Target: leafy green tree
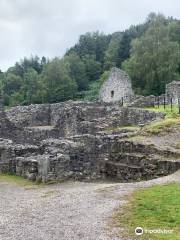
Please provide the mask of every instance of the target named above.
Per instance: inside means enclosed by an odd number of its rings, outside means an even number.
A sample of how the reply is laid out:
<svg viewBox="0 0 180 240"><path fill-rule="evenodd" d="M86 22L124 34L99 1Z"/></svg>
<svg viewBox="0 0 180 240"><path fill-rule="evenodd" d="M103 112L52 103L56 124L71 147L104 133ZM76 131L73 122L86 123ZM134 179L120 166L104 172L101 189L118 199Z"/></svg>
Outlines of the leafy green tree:
<svg viewBox="0 0 180 240"><path fill-rule="evenodd" d="M78 91L86 90L88 86L88 78L86 72L86 68L84 63L76 53L72 53L70 54L64 58L65 62L69 65L70 73L70 77L76 81L78 87Z"/></svg>
<svg viewBox="0 0 180 240"><path fill-rule="evenodd" d="M86 73L89 81L93 81L98 80L102 72L102 70L101 63L95 60L95 56L91 55L86 55L85 57L84 55L83 61L85 65Z"/></svg>
<svg viewBox="0 0 180 240"><path fill-rule="evenodd" d="M82 58L84 58L84 56L89 55L95 56L95 60L103 64L105 52L108 47L108 45L110 41L110 35L106 35L102 33L98 32L93 32L91 33L89 32L85 34L80 36L78 43L67 52L66 55L68 55L73 52L74 52L80 56Z"/></svg>
<svg viewBox="0 0 180 240"><path fill-rule="evenodd" d="M4 79L4 89L5 93L9 95L17 91L19 91L23 84L23 79L20 77L16 75L12 74L7 74L5 78Z"/></svg>
<svg viewBox="0 0 180 240"><path fill-rule="evenodd" d="M39 75L42 71L42 67L41 62L38 56L33 57L32 55L31 58L27 59L29 58L23 58L25 59L21 60L21 65L24 71L25 74L26 72L29 68L33 68Z"/></svg>
<svg viewBox="0 0 180 240"><path fill-rule="evenodd" d="M16 62L16 64L12 67L10 67L7 71L7 73L11 73L21 77L23 78L25 73L31 68L34 69L39 75L42 72L43 66L47 64L47 59L44 57L43 56L41 60L38 56L31 56L30 58L26 58L26 57L23 59L19 61L21 62Z"/></svg>
<svg viewBox="0 0 180 240"><path fill-rule="evenodd" d="M4 74L0 69L0 84L1 86L4 80Z"/></svg>
<svg viewBox="0 0 180 240"><path fill-rule="evenodd" d="M117 50L117 55L116 59L117 59L116 65L119 67L121 67L123 61L124 61L130 57L131 44L132 40L143 35L144 32L147 27L147 24L141 24L143 25L132 26L127 30L124 32L123 32L119 46L119 48Z"/></svg>
<svg viewBox="0 0 180 240"><path fill-rule="evenodd" d="M150 13L145 23L130 27L124 31L106 35L99 32L88 33L81 35L77 44L68 50L63 59L57 58L50 60L44 57L40 58L37 56L26 57L18 62L3 73L0 70L0 90L3 89L5 96L5 103L9 105L39 103L64 101L70 99L82 99L87 94L88 99L96 99L104 72L114 66L123 67L131 76L133 81L133 85L138 93L143 94L159 94L164 92L165 84L179 77L180 71L180 21L172 18L166 18L160 14Z"/></svg>
<svg viewBox="0 0 180 240"><path fill-rule="evenodd" d="M77 85L74 79L71 79L69 65L63 60L61 60L57 58L56 58L46 65L43 71L42 76L42 80L45 86L46 92L44 98L46 101L51 103L54 102L63 101L74 97L72 96L76 93L77 89Z"/></svg>
<svg viewBox="0 0 180 240"><path fill-rule="evenodd" d="M170 41L169 36L169 30L165 23L164 17L162 15L158 15L152 19L150 26L143 36L134 40L132 44L131 55L130 59L124 62L123 67L130 75L132 77L134 88L141 88L141 93L146 94L153 94L157 95L163 93L165 89L165 84L170 82L178 77L177 70L178 66L179 52L179 48L178 43Z"/></svg>
<svg viewBox="0 0 180 240"><path fill-rule="evenodd" d="M19 92L21 88L23 85L23 79L21 77L11 73L9 73L5 75L3 79L2 85L5 99L5 103L6 105L10 105L13 101L12 95L17 92Z"/></svg>
<svg viewBox="0 0 180 240"><path fill-rule="evenodd" d="M39 86L38 85L38 73L33 69L35 68L31 68L27 69L25 74L24 75L24 84L22 90L22 92L24 92L25 103L28 104L34 103L35 102L37 90Z"/></svg>
<svg viewBox="0 0 180 240"><path fill-rule="evenodd" d="M171 41L177 41L180 45L180 21L174 21L170 23L169 26L169 36Z"/></svg>
<svg viewBox="0 0 180 240"><path fill-rule="evenodd" d="M112 34L112 37L108 47L105 53L104 65L104 69L109 69L115 66L117 66L119 58L118 53L123 34L121 32L117 32L117 33Z"/></svg>
<svg viewBox="0 0 180 240"><path fill-rule="evenodd" d="M84 100L93 101L98 100L99 92L101 87L104 82L108 77L109 75L109 71L105 71L101 76L99 80L95 81L90 83L89 88L89 90L85 92Z"/></svg>
<svg viewBox="0 0 180 240"><path fill-rule="evenodd" d="M180 21L178 20L173 20L175 21L171 21L171 23L169 25L169 32L170 40L174 42L178 42L179 46L179 50L180 48ZM180 57L178 60L178 71L180 75Z"/></svg>

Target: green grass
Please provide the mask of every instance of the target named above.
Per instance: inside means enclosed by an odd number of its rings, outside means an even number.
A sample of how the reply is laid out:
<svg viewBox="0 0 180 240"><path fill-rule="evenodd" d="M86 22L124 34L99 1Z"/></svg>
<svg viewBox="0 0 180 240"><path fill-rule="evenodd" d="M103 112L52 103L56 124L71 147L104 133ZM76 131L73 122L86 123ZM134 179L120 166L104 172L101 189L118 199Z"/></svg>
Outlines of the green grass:
<svg viewBox="0 0 180 240"><path fill-rule="evenodd" d="M165 110L163 105L160 105L158 109L158 106L154 107L145 108L145 109L154 111L158 112L162 112L166 114L166 118L171 118L179 116L179 110L178 105L173 105L173 106L172 110L170 105L166 105Z"/></svg>
<svg viewBox="0 0 180 240"><path fill-rule="evenodd" d="M171 117L167 118L166 118L162 120L154 122L149 125L145 126L143 130L143 134L147 134L150 135L148 134L156 135L162 133L166 133L170 132L172 127L176 127L180 126L180 117L178 116L179 117L169 118Z"/></svg>
<svg viewBox="0 0 180 240"><path fill-rule="evenodd" d="M126 236L131 236L131 239L137 239L137 237L134 232L136 227L141 227L145 230L146 229L150 230L155 229L160 229L173 230L173 232L169 234L160 234L154 233L150 234L146 233L138 237L138 239L167 240L166 239L172 240L176 240L180 239L180 184L174 184L156 186L143 190L139 190L134 193L131 197L128 205L125 206L123 210L116 215L115 219L119 226L125 228Z"/></svg>
<svg viewBox="0 0 180 240"><path fill-rule="evenodd" d="M180 149L180 141L176 142L175 148L178 149Z"/></svg>
<svg viewBox="0 0 180 240"><path fill-rule="evenodd" d="M158 109L157 105L156 107L147 108L145 109L151 110L157 112L162 112L166 114L166 115L165 119L158 121L154 122L147 126L143 129L143 133L150 135L156 135L162 133L167 133L171 131L171 127L176 126L180 126L180 114L178 114L178 112L179 110L177 105L173 105L172 111L170 105L166 105L166 106L165 110L163 105L160 105Z"/></svg>
<svg viewBox="0 0 180 240"><path fill-rule="evenodd" d="M23 178L23 177L18 176L9 174L0 174L0 182L4 182L8 183L22 186L27 187L35 187L39 185L42 185L36 182L33 182Z"/></svg>

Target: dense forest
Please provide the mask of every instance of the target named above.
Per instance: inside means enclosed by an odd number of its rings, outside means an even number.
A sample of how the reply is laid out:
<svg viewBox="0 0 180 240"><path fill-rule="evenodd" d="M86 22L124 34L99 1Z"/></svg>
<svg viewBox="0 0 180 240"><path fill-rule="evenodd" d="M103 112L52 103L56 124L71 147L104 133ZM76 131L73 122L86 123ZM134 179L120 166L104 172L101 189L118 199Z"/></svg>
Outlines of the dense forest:
<svg viewBox="0 0 180 240"><path fill-rule="evenodd" d="M166 83L176 80L180 80L180 21L172 18L167 18L160 14L151 13L143 24L132 26L128 29L122 32L117 32L107 35L99 32L87 33L84 35L80 36L78 43L67 51L63 57L50 60L44 57L41 59L37 56L33 56L29 58L24 58L11 67L5 72L0 71L0 88L3 93L5 105L10 106L21 104L24 105L34 103L50 103L68 100L69 99L76 99L95 100L99 89L103 81L107 78L109 70L114 66L124 69L131 77L134 89L137 94L147 95L151 94L158 95L164 92Z"/></svg>

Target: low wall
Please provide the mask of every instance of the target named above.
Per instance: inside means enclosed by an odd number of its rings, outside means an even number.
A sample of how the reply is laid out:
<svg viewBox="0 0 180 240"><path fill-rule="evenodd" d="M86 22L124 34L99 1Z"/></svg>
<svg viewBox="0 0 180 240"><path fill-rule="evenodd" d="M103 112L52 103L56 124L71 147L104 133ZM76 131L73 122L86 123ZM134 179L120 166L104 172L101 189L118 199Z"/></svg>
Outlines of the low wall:
<svg viewBox="0 0 180 240"><path fill-rule="evenodd" d="M166 106L168 103L169 105L171 100L170 97L165 94L163 94L159 96L149 95L151 96L140 96L136 95L134 100L129 104L127 105L130 107L136 107L140 108L149 107L153 107L159 105L163 105L165 101Z"/></svg>
<svg viewBox="0 0 180 240"><path fill-rule="evenodd" d="M4 140L0 143L0 173L13 173L19 176L22 176L30 180L47 182L71 179L82 180L113 179L122 182L134 181L154 178L172 173L180 168L180 163L178 159L177 153L165 150L159 149L155 146L121 139L119 136L110 135L102 136L96 136L88 134L83 135L79 135L64 139L49 139L42 141L41 146L25 145L15 145L11 142Z"/></svg>
<svg viewBox="0 0 180 240"><path fill-rule="evenodd" d="M96 102L75 102L69 101L69 102L53 104L49 105L35 105L20 107L16 107L11 109L7 111L7 115L8 119L18 127L25 130L20 134L18 134L17 141L23 142L21 141L29 142L33 141L33 143L50 137L54 138L65 137L71 136L79 134L96 134L100 131L121 126L130 125L146 124L156 119L164 118L164 114L141 109L134 108L122 107L117 105L107 104ZM50 130L46 129L51 126L53 128ZM27 131L27 127L32 128ZM44 129L40 129L44 125Z"/></svg>
<svg viewBox="0 0 180 240"><path fill-rule="evenodd" d="M69 101L67 102L60 103L54 104L44 104L25 106L20 106L14 107L6 111L7 118L12 122L17 125L21 127L45 126L48 125L57 126L61 126L63 120L64 121L73 123L78 121L82 122L83 121L91 121L95 119L98 119L106 117L110 117L113 115L119 116L126 125L126 116L127 114L130 120L130 115L136 114L136 118L139 119L141 118L141 121L143 121L143 114L145 122L149 114L150 121L154 115L154 113L148 113L139 110L139 109L135 110L129 109L125 107L122 107L118 105L108 104L97 102L77 102ZM157 117L161 116L157 113ZM133 117L131 121L133 125ZM138 115L139 114L142 116L138 117Z"/></svg>
<svg viewBox="0 0 180 240"><path fill-rule="evenodd" d="M6 113L7 118L18 127L36 126L45 126L50 124L50 105L48 104L33 104L35 105L23 106L19 106L13 107L7 110Z"/></svg>

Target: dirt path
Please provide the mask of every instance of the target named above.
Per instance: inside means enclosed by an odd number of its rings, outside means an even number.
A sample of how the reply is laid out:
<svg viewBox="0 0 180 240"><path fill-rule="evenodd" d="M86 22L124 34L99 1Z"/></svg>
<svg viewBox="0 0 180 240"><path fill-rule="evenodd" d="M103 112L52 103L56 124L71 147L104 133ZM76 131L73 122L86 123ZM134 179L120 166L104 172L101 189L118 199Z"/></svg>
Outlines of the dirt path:
<svg viewBox="0 0 180 240"><path fill-rule="evenodd" d="M34 189L21 187L0 182L0 240L82 240L116 240L121 239L115 236L115 231L111 232L107 227L114 210L125 203L125 196L138 188L150 186L154 184L161 184L174 181L180 182L180 173L177 172L171 176L145 182L135 183L116 183L112 184L108 183L93 183L71 182L55 185L48 186L43 188Z"/></svg>

